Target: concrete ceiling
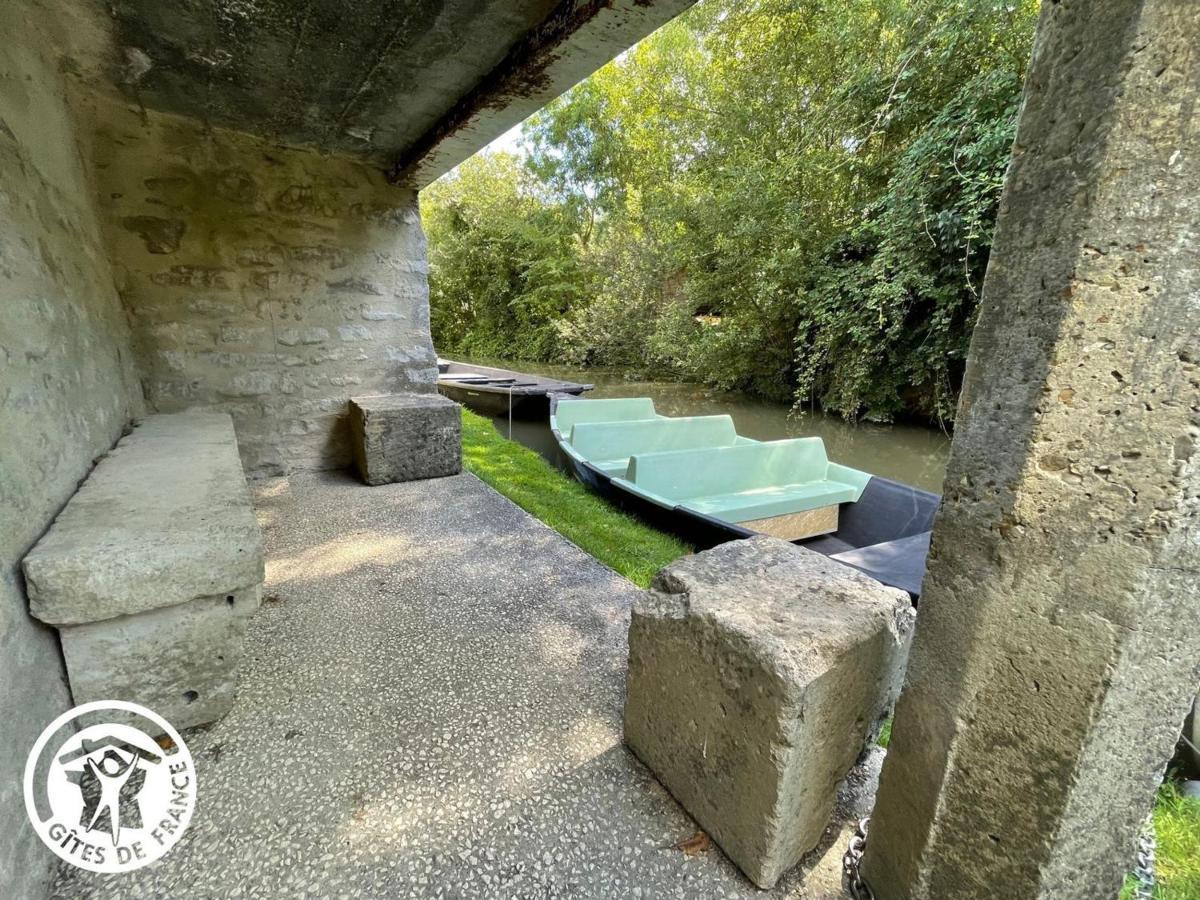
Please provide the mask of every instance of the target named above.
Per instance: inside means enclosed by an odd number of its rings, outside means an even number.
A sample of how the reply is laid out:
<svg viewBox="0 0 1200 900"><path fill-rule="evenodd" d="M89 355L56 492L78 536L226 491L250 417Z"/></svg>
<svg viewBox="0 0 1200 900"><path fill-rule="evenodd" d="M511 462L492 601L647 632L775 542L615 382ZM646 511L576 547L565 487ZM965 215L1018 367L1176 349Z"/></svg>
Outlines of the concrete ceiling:
<svg viewBox="0 0 1200 900"><path fill-rule="evenodd" d="M118 51L113 56L111 77L129 97L145 106L272 138L282 143L356 155L385 167L395 179L422 187L687 7L691 0L172 0L103 0Z"/></svg>

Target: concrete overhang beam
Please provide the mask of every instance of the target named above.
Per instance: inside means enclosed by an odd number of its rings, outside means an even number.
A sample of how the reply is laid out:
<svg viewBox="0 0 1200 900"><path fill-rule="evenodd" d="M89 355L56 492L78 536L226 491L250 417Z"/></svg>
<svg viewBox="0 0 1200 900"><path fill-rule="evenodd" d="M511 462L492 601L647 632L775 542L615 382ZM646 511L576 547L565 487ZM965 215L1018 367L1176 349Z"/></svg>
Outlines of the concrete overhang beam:
<svg viewBox="0 0 1200 900"><path fill-rule="evenodd" d="M93 88L119 91L135 105L250 134L287 146L356 157L387 172L392 181L416 188L425 186L681 12L695 0L354 0L191 0L177 5L141 0L27 0L38 14L72 23L63 30L63 68Z"/></svg>
<svg viewBox="0 0 1200 900"><path fill-rule="evenodd" d="M419 188L426 186L644 38L648 34L691 6L696 0L565 0L537 27L528 32L474 89L450 108L437 123L398 155L388 174L390 179Z"/></svg>

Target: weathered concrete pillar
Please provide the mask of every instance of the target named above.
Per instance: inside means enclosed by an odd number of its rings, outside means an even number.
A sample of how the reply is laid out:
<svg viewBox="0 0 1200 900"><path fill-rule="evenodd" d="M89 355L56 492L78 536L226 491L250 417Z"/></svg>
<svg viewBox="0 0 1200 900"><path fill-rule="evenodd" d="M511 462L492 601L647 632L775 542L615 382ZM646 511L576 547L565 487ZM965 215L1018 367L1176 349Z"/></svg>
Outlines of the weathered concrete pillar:
<svg viewBox="0 0 1200 900"><path fill-rule="evenodd" d="M1200 677L1200 530L1195 446L1200 433L1200 151L1195 113L1200 94L1200 4L1166 0L1059 1L1045 3L969 365L907 680L899 703L864 864L865 877L881 900L976 898L1098 898L1115 896L1133 857L1135 838Z"/></svg>

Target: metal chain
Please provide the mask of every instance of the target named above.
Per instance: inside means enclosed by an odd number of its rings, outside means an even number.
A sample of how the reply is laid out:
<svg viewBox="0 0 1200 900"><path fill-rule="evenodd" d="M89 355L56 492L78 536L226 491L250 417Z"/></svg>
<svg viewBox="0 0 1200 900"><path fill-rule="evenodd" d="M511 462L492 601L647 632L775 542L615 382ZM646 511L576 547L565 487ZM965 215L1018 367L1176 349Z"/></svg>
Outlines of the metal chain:
<svg viewBox="0 0 1200 900"><path fill-rule="evenodd" d="M875 900L873 892L862 878L860 869L867 839L870 816L859 821L842 859L843 885L854 900ZM1154 900L1156 883L1155 868L1156 839L1153 821L1152 816L1146 820L1139 838L1135 867L1132 874L1137 881L1133 896L1134 900Z"/></svg>
<svg viewBox="0 0 1200 900"><path fill-rule="evenodd" d="M843 885L854 900L875 900L873 892L862 878L860 868L866 845L870 816L859 821L842 859ZM1148 818L1140 835L1133 874L1137 883L1133 896L1135 900L1154 900L1156 882L1155 866L1156 839L1152 818Z"/></svg>
<svg viewBox="0 0 1200 900"><path fill-rule="evenodd" d="M855 900L875 900L873 892L863 880L860 871L861 862L865 848L870 818L869 816L859 821L842 860L843 882L851 897Z"/></svg>
<svg viewBox="0 0 1200 900"><path fill-rule="evenodd" d="M1133 896L1137 900L1153 900L1155 893L1155 862L1156 838L1152 816L1146 820L1139 839L1135 867L1133 873L1137 883Z"/></svg>

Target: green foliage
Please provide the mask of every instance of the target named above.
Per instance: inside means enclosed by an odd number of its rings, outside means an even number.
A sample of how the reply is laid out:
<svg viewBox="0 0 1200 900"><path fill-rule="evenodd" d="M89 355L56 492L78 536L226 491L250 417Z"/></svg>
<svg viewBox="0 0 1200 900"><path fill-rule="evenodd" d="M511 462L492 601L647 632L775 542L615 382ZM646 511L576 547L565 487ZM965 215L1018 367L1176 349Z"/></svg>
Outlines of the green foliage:
<svg viewBox="0 0 1200 900"><path fill-rule="evenodd" d="M880 419L906 414L952 419L1013 134L1037 7L1035 0L705 0L536 115L524 128L528 158L473 161L423 196L430 229L435 337L443 350L623 366Z"/></svg>
<svg viewBox="0 0 1200 900"><path fill-rule="evenodd" d="M1154 812L1154 825L1158 844L1156 873L1161 885L1155 896L1164 900L1200 900L1200 800L1183 796L1173 784L1166 784L1160 792Z"/></svg>
<svg viewBox="0 0 1200 900"><path fill-rule="evenodd" d="M1154 830L1157 842L1155 872L1157 882L1154 891L1155 900L1200 900L1200 800L1183 796L1173 782L1169 781L1160 789L1153 813ZM1132 900L1137 882L1130 877L1121 893L1121 900Z"/></svg>
<svg viewBox="0 0 1200 900"><path fill-rule="evenodd" d="M436 345L444 352L484 356L512 356L540 360L555 359L558 345L557 323L588 294L589 272L577 248L577 222L566 207L543 199L533 190L531 177L514 155L494 154L474 157L422 194L422 213L430 244L431 327Z"/></svg>
<svg viewBox="0 0 1200 900"><path fill-rule="evenodd" d="M690 547L673 537L651 528L611 506L576 481L553 468L537 453L502 437L490 421L463 409L463 462L468 470L603 563L641 587L647 587L654 574L665 565L694 551Z"/></svg>
<svg viewBox="0 0 1200 900"><path fill-rule="evenodd" d="M837 237L814 266L797 328L797 394L819 397L825 406L847 412L864 409L877 418L887 418L913 404L925 415L952 420L989 249L996 208L1009 156L1020 83L1010 72L984 72L970 79L936 116L921 129L900 157L886 190L860 225Z"/></svg>

